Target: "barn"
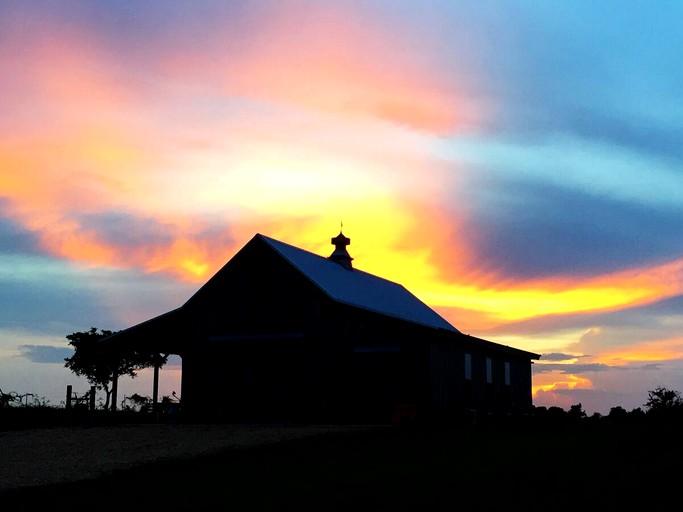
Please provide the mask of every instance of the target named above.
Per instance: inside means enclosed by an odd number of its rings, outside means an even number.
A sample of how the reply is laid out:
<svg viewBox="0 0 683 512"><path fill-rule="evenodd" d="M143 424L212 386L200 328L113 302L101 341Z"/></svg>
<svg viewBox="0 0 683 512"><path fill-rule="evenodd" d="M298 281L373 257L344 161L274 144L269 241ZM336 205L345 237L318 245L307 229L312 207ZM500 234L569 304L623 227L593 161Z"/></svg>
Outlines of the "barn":
<svg viewBox="0 0 683 512"><path fill-rule="evenodd" d="M163 354L178 354L182 359L181 401L183 414L235 422L359 422L436 421L528 415L532 408L531 365L540 355L463 334L401 285L355 268L347 247L351 241L342 232L330 240L335 249L327 258L258 233L181 307L123 330L103 340L107 346L120 353L133 347ZM157 377L153 396L157 400Z"/></svg>

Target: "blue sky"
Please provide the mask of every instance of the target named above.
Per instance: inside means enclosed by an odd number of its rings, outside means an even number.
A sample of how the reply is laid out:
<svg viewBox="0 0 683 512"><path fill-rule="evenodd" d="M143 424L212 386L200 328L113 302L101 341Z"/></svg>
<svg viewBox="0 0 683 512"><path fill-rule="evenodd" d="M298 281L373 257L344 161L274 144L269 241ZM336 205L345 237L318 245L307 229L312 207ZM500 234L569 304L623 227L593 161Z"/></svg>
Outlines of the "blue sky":
<svg viewBox="0 0 683 512"><path fill-rule="evenodd" d="M682 5L677 2L266 2L25 2L0 5L0 388L62 400L66 384L88 387L63 368L68 333L92 328L121 329L181 305L257 231L325 256L342 219L357 267L401 283L464 332L544 355L534 366L534 404L567 407L580 401L588 413L643 406L649 390L659 385L683 391L683 130ZM124 392L149 394L149 374L122 384ZM179 389L178 369L163 370L163 394Z"/></svg>

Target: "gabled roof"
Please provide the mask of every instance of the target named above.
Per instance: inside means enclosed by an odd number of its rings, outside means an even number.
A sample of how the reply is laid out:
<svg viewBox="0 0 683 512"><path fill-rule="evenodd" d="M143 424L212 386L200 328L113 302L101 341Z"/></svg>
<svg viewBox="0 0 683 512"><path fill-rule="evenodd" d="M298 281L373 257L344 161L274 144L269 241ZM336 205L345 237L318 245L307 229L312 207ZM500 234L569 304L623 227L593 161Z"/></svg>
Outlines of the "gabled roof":
<svg viewBox="0 0 683 512"><path fill-rule="evenodd" d="M337 302L357 307L434 328L455 332L459 331L400 284L379 277L356 269L349 270L329 259L258 233L257 235L332 299Z"/></svg>

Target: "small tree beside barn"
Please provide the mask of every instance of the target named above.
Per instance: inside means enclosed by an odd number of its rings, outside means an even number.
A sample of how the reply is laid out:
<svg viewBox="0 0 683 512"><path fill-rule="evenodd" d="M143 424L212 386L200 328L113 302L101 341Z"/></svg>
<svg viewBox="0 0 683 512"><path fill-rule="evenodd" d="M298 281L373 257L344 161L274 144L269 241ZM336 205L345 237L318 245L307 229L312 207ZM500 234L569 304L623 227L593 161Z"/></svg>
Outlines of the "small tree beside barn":
<svg viewBox="0 0 683 512"><path fill-rule="evenodd" d="M97 327L92 327L87 331L75 332L66 336L75 353L70 357L65 359L65 366L77 375L86 378L90 384L105 392L106 396L104 408L109 410L110 404L115 409L117 379L121 376L136 377L139 370L157 365L164 365L167 358L157 353L147 351L145 346L131 347L124 351L115 352L102 345L99 341L112 335L112 331L104 329L98 331Z"/></svg>

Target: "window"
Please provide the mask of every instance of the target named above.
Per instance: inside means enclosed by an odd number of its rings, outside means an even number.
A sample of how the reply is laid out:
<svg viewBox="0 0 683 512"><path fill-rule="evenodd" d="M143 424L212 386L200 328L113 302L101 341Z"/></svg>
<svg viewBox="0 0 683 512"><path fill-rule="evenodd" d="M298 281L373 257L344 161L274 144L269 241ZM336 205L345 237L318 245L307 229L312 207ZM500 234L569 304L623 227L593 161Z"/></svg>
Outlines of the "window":
<svg viewBox="0 0 683 512"><path fill-rule="evenodd" d="M505 361L504 366L504 373L505 385L510 387L511 383L511 378L510 363Z"/></svg>
<svg viewBox="0 0 683 512"><path fill-rule="evenodd" d="M471 354L467 353L465 355L465 379L468 380L472 380L472 358Z"/></svg>
<svg viewBox="0 0 683 512"><path fill-rule="evenodd" d="M493 381L492 362L491 358L486 358L486 382L490 385Z"/></svg>

